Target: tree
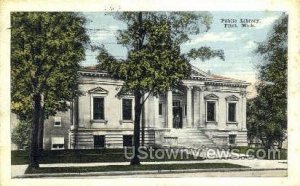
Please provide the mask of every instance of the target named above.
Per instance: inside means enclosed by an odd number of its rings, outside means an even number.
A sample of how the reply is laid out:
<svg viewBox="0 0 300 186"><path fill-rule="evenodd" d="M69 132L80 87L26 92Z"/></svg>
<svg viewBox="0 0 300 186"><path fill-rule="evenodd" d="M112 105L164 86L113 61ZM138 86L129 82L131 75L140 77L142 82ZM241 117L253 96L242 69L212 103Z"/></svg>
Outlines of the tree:
<svg viewBox="0 0 300 186"><path fill-rule="evenodd" d="M259 73L259 81L257 87L258 96L249 102L248 107L248 122L250 130L251 131L249 135L254 136L260 139L264 147L269 148L273 148L275 143L279 144L279 148L286 137L285 132L287 128L287 61L288 57L287 48L288 20L288 15L283 14L275 23L266 41L260 43L255 51L258 55L262 57L262 63L258 65Z"/></svg>
<svg viewBox="0 0 300 186"><path fill-rule="evenodd" d="M44 119L55 114L58 111L64 111L68 109L67 103L79 94L78 90L77 73L80 67L80 61L84 60L85 54L85 45L89 40L84 25L86 21L84 17L77 13L57 12L19 12L17 13L12 13L11 20L11 63L12 85L12 111L20 116L21 120L31 120L31 131L30 160L29 167L34 168L39 166L38 158L39 154L39 147L42 148L41 140L43 137L43 129Z"/></svg>
<svg viewBox="0 0 300 186"><path fill-rule="evenodd" d="M192 50L186 54L181 54L180 45L190 40L190 34L197 34L209 30L212 19L209 13L179 12L124 12L122 13L115 13L115 18L124 22L127 24L127 29L117 31L117 41L128 49L128 55L126 60L120 60L113 57L103 46L98 47L99 53L97 57L99 64L98 66L99 70L106 70L113 77L124 81L123 90L134 94L135 99L134 140L134 156L131 161L131 165L135 165L140 164L139 156L140 138L140 120L142 108L144 103L150 94L156 96L169 90L173 87L180 86L182 79L189 77L191 68L189 62L190 59L199 58L203 60L209 59L213 57L219 57L224 60L224 54L222 50L214 50L209 47L203 47Z"/></svg>
<svg viewBox="0 0 300 186"><path fill-rule="evenodd" d="M30 137L29 139L30 133L30 122L22 120L18 122L17 126L13 129L11 138L13 143L15 143L18 147L18 149L22 148L27 147L30 145Z"/></svg>

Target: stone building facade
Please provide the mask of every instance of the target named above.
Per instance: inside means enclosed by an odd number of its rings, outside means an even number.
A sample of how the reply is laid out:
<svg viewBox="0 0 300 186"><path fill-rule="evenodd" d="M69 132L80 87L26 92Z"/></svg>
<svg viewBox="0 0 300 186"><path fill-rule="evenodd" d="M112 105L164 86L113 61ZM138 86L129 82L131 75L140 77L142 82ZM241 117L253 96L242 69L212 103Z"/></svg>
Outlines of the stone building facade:
<svg viewBox="0 0 300 186"><path fill-rule="evenodd" d="M142 115L141 124L145 130L141 135L141 139L143 146L179 147L194 148L206 146L207 147L219 147L231 145L243 146L247 146L246 111L246 88L249 84L243 81L223 77L209 74L193 67L192 74L190 79L183 80L183 86L169 91L164 94L158 96L146 95L148 98L144 105ZM119 80L112 79L106 72L98 72L93 68L85 68L79 72L79 89L83 94L71 103L70 102L71 109L66 112L60 112L46 120L44 126L44 149L50 150L69 149L120 148L126 146L130 146L133 144L134 112L134 97L129 94L120 94L123 82ZM16 125L18 121L13 113L12 116L12 127Z"/></svg>
<svg viewBox="0 0 300 186"><path fill-rule="evenodd" d="M192 74L190 79L183 80L183 86L169 91L164 94L157 96L149 95L144 105L142 115L141 124L144 131L141 135L141 141L144 146L177 147L194 148L205 147L242 146L247 146L246 111L246 89L249 84L243 81L232 79L210 74L193 67ZM79 89L83 94L71 103L70 102L71 109L66 112L60 112L46 120L44 126L44 149L51 150L70 149L121 148L125 146L131 146L133 143L134 113L134 97L129 94L121 94L123 81L112 79L106 72L98 72L93 68L89 67L79 71Z"/></svg>
<svg viewBox="0 0 300 186"><path fill-rule="evenodd" d="M234 145L243 146L247 145L246 112L246 88L249 84L243 81L223 77L209 74L194 67L192 69L192 75L190 79L183 80L183 86L179 88L170 90L164 94L157 96L149 96L143 108L141 123L144 129L142 142L145 146L182 147L193 148L206 146L209 147L218 147L230 145ZM72 109L68 112L64 113L60 113L56 116L47 120L45 126L45 149L54 149L67 148L74 149L115 148L121 148L125 146L130 146L133 144L134 112L134 97L129 94L120 94L123 82L119 80L112 79L106 72L98 72L92 68L87 68L80 71L79 88L84 94L72 102ZM61 122L61 126L57 123Z"/></svg>

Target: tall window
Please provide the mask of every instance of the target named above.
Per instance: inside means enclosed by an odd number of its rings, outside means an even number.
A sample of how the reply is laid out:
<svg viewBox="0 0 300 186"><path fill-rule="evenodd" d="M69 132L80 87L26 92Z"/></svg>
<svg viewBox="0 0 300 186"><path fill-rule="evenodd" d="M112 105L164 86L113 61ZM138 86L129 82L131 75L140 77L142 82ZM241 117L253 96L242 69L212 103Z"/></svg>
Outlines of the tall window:
<svg viewBox="0 0 300 186"><path fill-rule="evenodd" d="M132 120L132 99L123 99L122 101L122 105L123 115L122 113L123 117L123 120Z"/></svg>
<svg viewBox="0 0 300 186"><path fill-rule="evenodd" d="M159 115L161 116L163 113L162 103L159 103Z"/></svg>
<svg viewBox="0 0 300 186"><path fill-rule="evenodd" d="M104 117L104 98L94 97L93 100L93 119L96 120L102 120L106 119Z"/></svg>
<svg viewBox="0 0 300 186"><path fill-rule="evenodd" d="M231 122L236 122L236 103L228 103L228 121Z"/></svg>
<svg viewBox="0 0 300 186"><path fill-rule="evenodd" d="M216 113L215 115L216 110L215 105L217 104L213 101L207 101L207 114L206 112L207 117L207 121L215 121L216 116L215 118Z"/></svg>

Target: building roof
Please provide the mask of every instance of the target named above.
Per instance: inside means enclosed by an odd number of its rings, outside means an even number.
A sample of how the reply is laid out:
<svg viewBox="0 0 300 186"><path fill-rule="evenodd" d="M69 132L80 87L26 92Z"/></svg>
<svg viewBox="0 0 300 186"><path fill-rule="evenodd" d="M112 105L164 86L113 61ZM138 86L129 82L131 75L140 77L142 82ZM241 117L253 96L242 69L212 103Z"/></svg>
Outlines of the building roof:
<svg viewBox="0 0 300 186"><path fill-rule="evenodd" d="M238 85L247 86L251 84L244 81L240 80L223 76L218 75L207 72L204 71L194 66L192 66L192 70L191 79L196 80L201 80L206 82L209 84L214 84L225 83L231 85ZM90 66L82 67L79 72L81 75L86 76L109 77L110 77L108 73L105 71L100 71L98 70L96 65L93 66Z"/></svg>

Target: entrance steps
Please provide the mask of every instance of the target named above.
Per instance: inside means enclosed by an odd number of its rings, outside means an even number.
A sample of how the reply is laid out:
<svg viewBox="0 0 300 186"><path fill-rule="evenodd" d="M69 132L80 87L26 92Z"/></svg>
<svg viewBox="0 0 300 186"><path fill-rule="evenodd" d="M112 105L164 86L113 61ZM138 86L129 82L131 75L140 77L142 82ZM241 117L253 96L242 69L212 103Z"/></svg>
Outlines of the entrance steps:
<svg viewBox="0 0 300 186"><path fill-rule="evenodd" d="M165 135L165 139L173 139L173 144L169 146L183 148L217 148L216 144L202 131L200 129L194 128L189 128L185 129L172 129L170 132Z"/></svg>

